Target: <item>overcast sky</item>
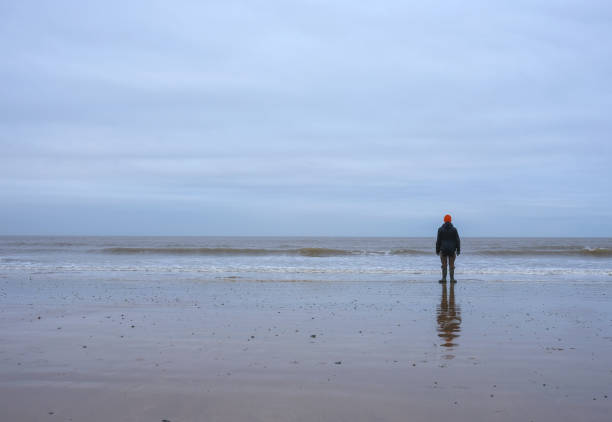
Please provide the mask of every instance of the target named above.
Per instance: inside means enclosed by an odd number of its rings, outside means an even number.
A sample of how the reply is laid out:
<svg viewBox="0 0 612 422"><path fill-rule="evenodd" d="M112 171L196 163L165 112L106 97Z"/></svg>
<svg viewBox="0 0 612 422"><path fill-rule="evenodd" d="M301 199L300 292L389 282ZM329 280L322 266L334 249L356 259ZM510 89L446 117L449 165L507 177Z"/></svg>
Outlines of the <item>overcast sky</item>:
<svg viewBox="0 0 612 422"><path fill-rule="evenodd" d="M381 1L377 2L268 0L180 2L128 1L17 1L0 2L0 234L358 235L430 236L449 212L464 236L612 236L612 81L612 3L608 1Z"/></svg>

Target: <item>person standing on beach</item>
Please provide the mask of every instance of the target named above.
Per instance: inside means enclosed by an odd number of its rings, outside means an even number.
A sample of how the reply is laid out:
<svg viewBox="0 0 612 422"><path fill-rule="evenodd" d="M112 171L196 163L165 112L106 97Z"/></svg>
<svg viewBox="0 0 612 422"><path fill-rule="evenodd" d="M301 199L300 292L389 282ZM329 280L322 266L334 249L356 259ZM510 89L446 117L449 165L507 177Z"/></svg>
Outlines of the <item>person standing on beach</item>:
<svg viewBox="0 0 612 422"><path fill-rule="evenodd" d="M448 214L444 216L444 223L438 230L436 245L436 254L441 257L442 279L438 281L444 284L447 280L447 264L450 271L450 278L451 283L456 283L454 276L455 265L454 264L456 256L460 254L460 240L457 229L451 223L452 218Z"/></svg>

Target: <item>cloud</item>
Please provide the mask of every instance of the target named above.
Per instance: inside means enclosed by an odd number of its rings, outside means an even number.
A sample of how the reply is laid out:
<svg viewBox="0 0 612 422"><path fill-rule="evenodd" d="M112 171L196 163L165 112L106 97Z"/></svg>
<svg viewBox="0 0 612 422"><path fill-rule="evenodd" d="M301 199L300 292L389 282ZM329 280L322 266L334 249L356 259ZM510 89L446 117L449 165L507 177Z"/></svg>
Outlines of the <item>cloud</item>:
<svg viewBox="0 0 612 422"><path fill-rule="evenodd" d="M141 2L63 3L6 2L1 10L0 121L0 196L12 205L2 210L0 233L265 234L425 235L447 209L459 214L477 235L602 235L599 219L610 216L611 199L605 194L610 176L609 111L612 97L607 81L612 68L609 21L612 9L606 2L514 2L503 5L486 2L447 2L440 4L394 2L358 5L350 2L296 1L176 3ZM148 214L148 218L121 222L116 213ZM214 224L202 223L194 209L205 209ZM97 222L94 228L86 218L75 219L76 207ZM549 215L557 225L543 228L541 215ZM507 228L496 223L501 215Z"/></svg>

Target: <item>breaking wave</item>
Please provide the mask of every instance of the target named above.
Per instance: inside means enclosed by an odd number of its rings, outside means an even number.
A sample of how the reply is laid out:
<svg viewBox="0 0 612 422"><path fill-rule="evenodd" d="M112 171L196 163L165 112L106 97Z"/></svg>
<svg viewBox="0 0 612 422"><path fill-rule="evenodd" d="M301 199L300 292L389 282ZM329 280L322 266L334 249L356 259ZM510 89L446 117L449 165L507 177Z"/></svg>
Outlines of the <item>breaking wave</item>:
<svg viewBox="0 0 612 422"><path fill-rule="evenodd" d="M311 247L284 249L207 247L113 247L101 249L103 253L122 255L149 254L174 255L231 256L270 256L277 255L312 257L328 257L370 255L413 256L422 256L433 255L434 250L405 249L375 250L357 250ZM470 250L465 251L464 255L476 255L497 257L512 256L522 257L535 256L601 257L603 258L612 257L612 248L576 248L540 249L533 248L519 249L492 249ZM92 252L100 252L99 249Z"/></svg>
<svg viewBox="0 0 612 422"><path fill-rule="evenodd" d="M545 249L529 249L503 250L495 250L497 249L474 251L473 253L478 255L499 256L563 256L606 257L612 257L612 249L606 248L591 248L586 247L582 248Z"/></svg>
<svg viewBox="0 0 612 422"><path fill-rule="evenodd" d="M215 256L222 255L245 256L291 255L313 257L326 257L339 256L360 255L366 253L361 251L326 248L314 248L316 247L293 249L271 249L249 248L186 248L182 247L164 248L149 248L127 247L116 247L112 248L105 248L101 252L113 254L152 254L175 255L200 255Z"/></svg>
<svg viewBox="0 0 612 422"><path fill-rule="evenodd" d="M429 251L418 250L414 249L396 249L389 251L389 254L394 255L429 255L433 254L433 249Z"/></svg>

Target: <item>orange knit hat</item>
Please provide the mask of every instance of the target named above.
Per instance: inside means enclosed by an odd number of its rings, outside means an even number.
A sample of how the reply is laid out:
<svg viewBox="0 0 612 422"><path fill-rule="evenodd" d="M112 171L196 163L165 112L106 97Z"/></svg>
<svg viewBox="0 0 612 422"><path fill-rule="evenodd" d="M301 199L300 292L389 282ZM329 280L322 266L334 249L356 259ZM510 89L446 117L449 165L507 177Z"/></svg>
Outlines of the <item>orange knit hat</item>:
<svg viewBox="0 0 612 422"><path fill-rule="evenodd" d="M444 216L444 222L451 222L452 218L451 219L451 215L448 214Z"/></svg>

